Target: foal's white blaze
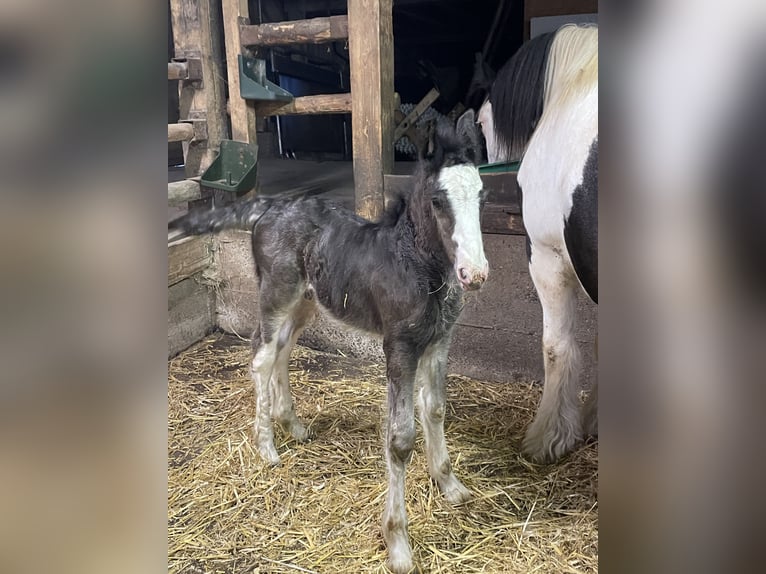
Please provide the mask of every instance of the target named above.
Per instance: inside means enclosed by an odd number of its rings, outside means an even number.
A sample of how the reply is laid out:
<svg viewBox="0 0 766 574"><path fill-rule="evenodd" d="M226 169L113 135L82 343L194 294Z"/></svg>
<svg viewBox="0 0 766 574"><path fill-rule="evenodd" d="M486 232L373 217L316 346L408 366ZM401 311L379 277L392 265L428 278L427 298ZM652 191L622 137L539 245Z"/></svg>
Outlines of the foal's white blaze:
<svg viewBox="0 0 766 574"><path fill-rule="evenodd" d="M455 268L456 275L463 286L477 287L486 279L489 270L483 247L480 223L480 197L482 185L478 170L475 166L462 164L443 168L439 175L439 186L445 190L454 218L454 227L452 239L456 245Z"/></svg>

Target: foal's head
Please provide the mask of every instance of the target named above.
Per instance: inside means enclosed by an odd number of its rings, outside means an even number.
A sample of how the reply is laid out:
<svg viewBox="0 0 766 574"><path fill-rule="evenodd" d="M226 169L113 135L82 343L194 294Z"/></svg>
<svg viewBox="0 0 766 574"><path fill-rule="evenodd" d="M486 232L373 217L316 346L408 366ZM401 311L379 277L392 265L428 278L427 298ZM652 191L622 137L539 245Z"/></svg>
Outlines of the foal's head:
<svg viewBox="0 0 766 574"><path fill-rule="evenodd" d="M453 266L456 277L463 289L470 290L478 289L487 278L489 269L484 252L480 224L481 209L486 195L476 165L481 159L480 135L473 110L468 110L459 118L455 127L446 122L438 124L423 153L421 166L425 169L425 182L420 191L423 195L419 203L423 219L435 229L431 240L440 242L444 252Z"/></svg>

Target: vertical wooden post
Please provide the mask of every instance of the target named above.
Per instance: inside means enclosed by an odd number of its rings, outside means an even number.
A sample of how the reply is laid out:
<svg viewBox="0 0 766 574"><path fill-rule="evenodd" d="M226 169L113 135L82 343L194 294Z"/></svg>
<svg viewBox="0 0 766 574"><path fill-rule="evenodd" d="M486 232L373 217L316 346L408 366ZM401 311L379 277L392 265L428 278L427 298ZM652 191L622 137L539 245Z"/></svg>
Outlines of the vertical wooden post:
<svg viewBox="0 0 766 574"><path fill-rule="evenodd" d="M393 51L392 0L348 0L350 71L352 102L353 152L356 212L363 217L375 219L382 213L384 206L384 190L383 175L393 170L394 96L394 55Z"/></svg>
<svg viewBox="0 0 766 574"><path fill-rule="evenodd" d="M226 139L228 134L222 70L222 47L217 25L221 18L219 5L216 0L170 0L174 41L175 58L197 58L201 59L202 75L201 82L179 81L179 97L180 119L206 120L207 140L187 142L183 143L187 177L198 177L215 158L221 139Z"/></svg>
<svg viewBox="0 0 766 574"><path fill-rule="evenodd" d="M222 0L224 31L226 51L229 93L229 105L233 140L257 144L255 108L252 101L241 99L238 65L238 55L244 53L240 40L240 24L249 24L249 10L247 0Z"/></svg>

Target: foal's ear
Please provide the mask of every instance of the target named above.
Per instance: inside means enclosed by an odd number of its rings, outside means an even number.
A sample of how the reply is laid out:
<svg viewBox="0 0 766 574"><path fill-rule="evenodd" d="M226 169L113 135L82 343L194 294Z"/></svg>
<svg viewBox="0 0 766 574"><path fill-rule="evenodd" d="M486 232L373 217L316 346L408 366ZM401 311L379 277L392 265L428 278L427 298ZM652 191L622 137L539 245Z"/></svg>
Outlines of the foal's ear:
<svg viewBox="0 0 766 574"><path fill-rule="evenodd" d="M426 123L426 137L421 141L420 150L420 157L425 160L433 160L435 164L440 164L443 160L444 151L442 143L440 140L441 136L438 132L438 121L432 120Z"/></svg>
<svg viewBox="0 0 766 574"><path fill-rule="evenodd" d="M473 109L469 109L458 118L456 125L456 133L461 142L467 149L469 156L474 163L481 163L482 151L481 136L478 125L476 122L475 114Z"/></svg>

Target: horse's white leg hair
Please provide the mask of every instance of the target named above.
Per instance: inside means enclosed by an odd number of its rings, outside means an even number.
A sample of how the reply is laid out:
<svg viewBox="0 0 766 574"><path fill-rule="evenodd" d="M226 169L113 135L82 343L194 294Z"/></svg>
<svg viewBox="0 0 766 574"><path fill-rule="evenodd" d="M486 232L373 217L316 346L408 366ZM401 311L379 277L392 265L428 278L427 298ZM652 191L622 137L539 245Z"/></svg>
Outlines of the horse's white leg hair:
<svg viewBox="0 0 766 574"><path fill-rule="evenodd" d="M582 420L583 428L586 434L594 437L598 436L598 382L597 379L592 388L584 406Z"/></svg>
<svg viewBox="0 0 766 574"><path fill-rule="evenodd" d="M409 365L407 359L394 358L387 351L388 397L388 416L385 448L388 473L388 489L382 523L382 530L388 551L388 568L396 574L405 574L413 569L414 564L408 538L407 526L408 522L405 501L405 484L406 466L410 459L415 440L414 383L417 361Z"/></svg>
<svg viewBox="0 0 766 574"><path fill-rule="evenodd" d="M588 436L598 437L598 379L596 379L583 410L583 427ZM598 361L598 334L596 334L594 347L596 361Z"/></svg>
<svg viewBox="0 0 766 574"><path fill-rule="evenodd" d="M302 331L313 316L315 309L314 303L304 300L299 303L280 329L278 336L278 352L274 369L271 378L271 387L273 391L273 400L271 406L271 416L276 421L299 442L305 442L309 437L309 432L296 416L290 389L289 374L289 360L291 352Z"/></svg>
<svg viewBox="0 0 766 574"><path fill-rule="evenodd" d="M446 404L445 381L449 340L428 348L419 361L416 378L418 390L418 406L419 416L424 433L429 473L447 500L453 504L459 504L471 499L471 493L454 475L444 437L444 423Z"/></svg>
<svg viewBox="0 0 766 574"><path fill-rule="evenodd" d="M535 462L552 462L572 449L581 438L582 432L578 382L580 355L574 334L576 307L577 281L570 264L562 258L561 254L551 249L537 247L533 245L530 272L542 305L543 315L543 348L545 375L543 395L534 420L527 431L523 444L524 453Z"/></svg>
<svg viewBox="0 0 766 574"><path fill-rule="evenodd" d="M256 414L254 426L254 434L257 448L262 458L271 465L279 464L279 457L274 444L274 434L271 419L271 410L272 394L270 382L277 354L277 338L275 332L271 339L268 343L262 341L253 358L251 369L255 387L256 409Z"/></svg>

